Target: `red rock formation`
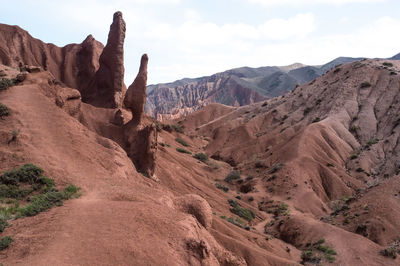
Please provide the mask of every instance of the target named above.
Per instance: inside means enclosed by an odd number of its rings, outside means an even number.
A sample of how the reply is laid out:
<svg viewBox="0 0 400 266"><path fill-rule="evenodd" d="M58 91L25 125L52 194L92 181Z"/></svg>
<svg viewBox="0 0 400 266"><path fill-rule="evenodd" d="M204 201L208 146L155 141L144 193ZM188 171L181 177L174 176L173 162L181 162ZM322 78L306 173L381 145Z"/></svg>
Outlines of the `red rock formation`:
<svg viewBox="0 0 400 266"><path fill-rule="evenodd" d="M148 58L147 54L144 54L141 59L141 62L139 72L133 83L129 86L128 90L124 99L124 106L132 111L132 119L138 123L140 123L142 116L144 112L146 101L146 96L147 74L147 70Z"/></svg>
<svg viewBox="0 0 400 266"><path fill-rule="evenodd" d="M148 176L153 176L154 173L157 147L157 131L153 120L143 120L143 117L146 100L147 65L148 61L148 57L145 53L141 59L141 63L138 75L137 76L132 84L129 88L124 98L124 106L132 111L132 120L125 125L124 128L125 150L134 163L138 171Z"/></svg>
<svg viewBox="0 0 400 266"><path fill-rule="evenodd" d="M122 17L122 12L116 12L113 17L113 22L110 27L107 44L102 53L99 60L100 66L88 88L86 94L83 98L83 101L87 102L99 107L113 108L120 107L122 103L122 99L126 89L123 81L124 77L124 64L123 57L124 53L123 46L125 37L126 25Z"/></svg>
<svg viewBox="0 0 400 266"><path fill-rule="evenodd" d="M93 79L96 72L99 67L99 58L104 46L90 35L85 40L82 44L70 44L63 47L59 47L53 44L47 44L39 40L34 38L26 31L17 26L11 26L0 23L0 63L12 67L20 67L26 65L35 66L39 66L53 74L56 79L64 83L69 87L76 88L80 90L84 97L88 81Z"/></svg>

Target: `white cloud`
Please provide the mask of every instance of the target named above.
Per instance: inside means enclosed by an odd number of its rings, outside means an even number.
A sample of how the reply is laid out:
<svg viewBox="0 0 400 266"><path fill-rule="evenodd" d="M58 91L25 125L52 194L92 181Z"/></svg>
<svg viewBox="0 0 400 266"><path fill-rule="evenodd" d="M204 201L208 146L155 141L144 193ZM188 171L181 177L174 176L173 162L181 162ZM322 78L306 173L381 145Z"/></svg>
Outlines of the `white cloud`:
<svg viewBox="0 0 400 266"><path fill-rule="evenodd" d="M284 5L290 5L297 6L313 4L325 4L340 5L352 3L364 3L383 2L387 0L246 0L251 3L260 4L265 6Z"/></svg>

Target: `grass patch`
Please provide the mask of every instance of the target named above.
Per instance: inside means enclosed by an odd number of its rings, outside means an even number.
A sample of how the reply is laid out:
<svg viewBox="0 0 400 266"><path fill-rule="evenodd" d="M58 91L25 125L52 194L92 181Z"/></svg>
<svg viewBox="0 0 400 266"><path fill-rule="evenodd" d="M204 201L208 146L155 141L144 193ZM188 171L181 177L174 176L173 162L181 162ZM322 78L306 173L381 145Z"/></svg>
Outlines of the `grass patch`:
<svg viewBox="0 0 400 266"><path fill-rule="evenodd" d="M250 210L242 207L237 203L237 201L230 199L229 198L228 202L232 208L230 208L230 211L235 214L244 219L250 222L251 221L256 217L253 211Z"/></svg>
<svg viewBox="0 0 400 266"><path fill-rule="evenodd" d="M175 141L186 147L189 147L189 144L181 138L180 139L179 137L175 139Z"/></svg>
<svg viewBox="0 0 400 266"><path fill-rule="evenodd" d="M11 113L10 109L5 105L1 103L0 104L0 116L1 118L7 116L9 116Z"/></svg>
<svg viewBox="0 0 400 266"><path fill-rule="evenodd" d="M207 154L203 153L197 153L192 157L196 158L196 159L201 161L204 162L208 161L209 158Z"/></svg>
<svg viewBox="0 0 400 266"><path fill-rule="evenodd" d="M192 154L191 152L185 149L181 148L176 148L176 152L177 151L181 153Z"/></svg>

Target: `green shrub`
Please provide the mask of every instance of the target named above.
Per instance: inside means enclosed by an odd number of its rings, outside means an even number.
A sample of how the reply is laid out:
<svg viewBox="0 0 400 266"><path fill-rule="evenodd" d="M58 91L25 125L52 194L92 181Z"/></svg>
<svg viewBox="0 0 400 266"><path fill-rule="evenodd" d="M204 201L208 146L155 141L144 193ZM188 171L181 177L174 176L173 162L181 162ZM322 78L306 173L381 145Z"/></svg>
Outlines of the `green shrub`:
<svg viewBox="0 0 400 266"><path fill-rule="evenodd" d="M389 62L385 62L381 65L388 67L393 67L393 64Z"/></svg>
<svg viewBox="0 0 400 266"><path fill-rule="evenodd" d="M262 107L264 107L268 105L268 102L264 102L262 105Z"/></svg>
<svg viewBox="0 0 400 266"><path fill-rule="evenodd" d="M232 208L229 210L233 213L241 217L250 222L251 221L256 217L253 211L250 210L242 207L237 203L237 201L230 199L229 198L228 202Z"/></svg>
<svg viewBox="0 0 400 266"><path fill-rule="evenodd" d="M4 250L5 249L13 242L13 238L10 236L6 236L0 239L0 250Z"/></svg>
<svg viewBox="0 0 400 266"><path fill-rule="evenodd" d="M17 84L17 80L16 79L12 79L2 78L0 81L0 91L3 90L5 90Z"/></svg>
<svg viewBox="0 0 400 266"><path fill-rule="evenodd" d="M240 179L240 172L236 170L231 171L229 174L228 174L224 180L226 182L230 183L235 180Z"/></svg>
<svg viewBox="0 0 400 266"><path fill-rule="evenodd" d="M214 185L219 189L225 191L223 192L228 192L229 190L229 188L221 184L217 183Z"/></svg>
<svg viewBox="0 0 400 266"><path fill-rule="evenodd" d="M67 186L64 190L60 191L54 188L54 180L42 175L45 172L38 166L31 164L25 164L22 167L4 172L0 177L0 198L4 204L4 200L6 198L5 204L15 204L12 206L0 206L0 232L2 232L8 224L8 220L29 216L33 216L54 206L62 205L62 201L69 199L77 194L79 189L76 186L72 185ZM21 199L24 203L29 202L21 208L19 204Z"/></svg>
<svg viewBox="0 0 400 266"><path fill-rule="evenodd" d="M207 161L209 158L207 154L203 153L196 153L193 157L197 159L198 160L202 161L203 162Z"/></svg>
<svg viewBox="0 0 400 266"><path fill-rule="evenodd" d="M176 148L177 151L181 153L192 154L191 152L185 149L181 148Z"/></svg>
<svg viewBox="0 0 400 266"><path fill-rule="evenodd" d="M8 217L7 217L3 214L1 214L0 217L0 232L3 232L4 230L8 225Z"/></svg>
<svg viewBox="0 0 400 266"><path fill-rule="evenodd" d="M7 106L1 103L0 104L0 117L9 116L11 112Z"/></svg>
<svg viewBox="0 0 400 266"><path fill-rule="evenodd" d="M186 147L190 146L188 144L188 143L181 138L179 138L179 137L175 139L175 141Z"/></svg>
<svg viewBox="0 0 400 266"><path fill-rule="evenodd" d="M380 251L380 254L387 257L392 257L390 258L396 259L397 257L397 253L398 253L396 249L392 247L388 247L390 248L386 248Z"/></svg>
<svg viewBox="0 0 400 266"><path fill-rule="evenodd" d="M47 210L55 206L61 206L64 200L68 200L75 194L78 192L78 188L73 185L70 185L62 191L52 190L42 194L37 195L32 197L30 203L23 207L18 208L17 212L19 217L33 216L39 213Z"/></svg>
<svg viewBox="0 0 400 266"><path fill-rule="evenodd" d="M172 127L176 132L180 133L184 133L184 126L175 124L176 125L172 125Z"/></svg>

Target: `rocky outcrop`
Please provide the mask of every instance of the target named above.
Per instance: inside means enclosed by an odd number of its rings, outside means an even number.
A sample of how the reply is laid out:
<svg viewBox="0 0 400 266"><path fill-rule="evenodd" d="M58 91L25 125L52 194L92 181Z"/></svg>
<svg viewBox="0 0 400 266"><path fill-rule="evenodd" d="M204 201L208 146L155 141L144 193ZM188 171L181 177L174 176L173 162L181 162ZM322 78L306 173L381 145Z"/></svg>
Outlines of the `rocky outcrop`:
<svg viewBox="0 0 400 266"><path fill-rule="evenodd" d="M125 37L126 25L121 12L116 12L113 17L113 21L111 25L107 43L99 59L100 66L96 73L94 78L88 87L83 100L88 103L92 104L99 107L112 108L121 107L123 96L126 90L123 80L124 78L124 59L123 61L124 51L123 46Z"/></svg>
<svg viewBox="0 0 400 266"><path fill-rule="evenodd" d="M147 66L148 60L147 54L143 54L141 61L139 72L133 83L129 88L124 98L124 106L132 111L132 120L124 125L124 129L125 149L128 155L134 163L138 171L150 177L154 174L156 156L157 146L157 130L154 121L150 120L144 120L143 117L146 98Z"/></svg>
<svg viewBox="0 0 400 266"><path fill-rule="evenodd" d="M53 44L48 44L34 38L26 31L17 26L11 26L0 23L0 63L9 66L17 68L27 66L41 67L44 70L48 71L54 76L56 80L60 81L69 87L79 89L84 97L88 81L92 80L99 66L99 58L104 46L90 35L80 44L70 44L63 47L59 47Z"/></svg>
<svg viewBox="0 0 400 266"><path fill-rule="evenodd" d="M123 80L124 76L123 48L126 26L121 12L115 12L110 30L106 47L96 40L90 35L80 44L70 44L63 47L59 47L53 44L47 44L39 40L34 38L26 31L16 26L12 26L0 24L0 63L8 66L22 68L27 65L32 69L39 67L49 72L59 81L63 83L68 87L75 88L79 90L82 96L82 101L99 107L112 108L121 107L123 96L126 90Z"/></svg>
<svg viewBox="0 0 400 266"><path fill-rule="evenodd" d="M157 147L157 132L155 124L151 121L144 122L138 125L135 121L131 120L124 127L125 150L130 158L136 166L137 171L149 177L153 176L155 168L156 155Z"/></svg>
<svg viewBox="0 0 400 266"><path fill-rule="evenodd" d="M139 72L137 76L132 84L128 89L126 95L124 99L124 103L125 107L131 110L132 114L132 119L140 123L142 116L144 112L146 101L146 94L147 74L147 70L148 58L147 54L144 54L141 59L141 62Z"/></svg>
<svg viewBox="0 0 400 266"><path fill-rule="evenodd" d="M212 223L213 213L212 215L212 210L209 204L205 199L198 195L194 194L189 194L179 197L177 197L174 202L176 207L183 212L190 214L196 217L200 224L201 224L207 229L211 227Z"/></svg>

